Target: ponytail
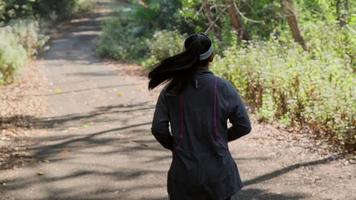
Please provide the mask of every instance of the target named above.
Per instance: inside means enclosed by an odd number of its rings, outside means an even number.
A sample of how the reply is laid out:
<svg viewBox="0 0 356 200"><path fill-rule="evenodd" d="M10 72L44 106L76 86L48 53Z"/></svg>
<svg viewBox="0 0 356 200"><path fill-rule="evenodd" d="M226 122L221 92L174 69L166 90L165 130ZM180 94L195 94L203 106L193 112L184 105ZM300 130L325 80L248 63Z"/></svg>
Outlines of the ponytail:
<svg viewBox="0 0 356 200"><path fill-rule="evenodd" d="M212 52L212 44L210 39L206 35L202 34L193 34L186 39L184 44L185 50L179 54L169 57L162 61L149 73L148 78L150 79L149 84L149 89L153 89L159 85L163 83L169 82L168 86L168 90L173 90L178 93L184 89L186 85L194 74L200 67L204 67L208 65Z"/></svg>

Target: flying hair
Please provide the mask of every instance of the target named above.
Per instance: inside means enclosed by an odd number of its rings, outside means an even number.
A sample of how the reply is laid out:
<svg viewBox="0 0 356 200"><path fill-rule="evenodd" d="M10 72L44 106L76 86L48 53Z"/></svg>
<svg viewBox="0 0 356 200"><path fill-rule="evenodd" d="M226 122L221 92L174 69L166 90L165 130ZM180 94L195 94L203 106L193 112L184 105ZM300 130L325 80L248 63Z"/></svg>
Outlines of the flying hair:
<svg viewBox="0 0 356 200"><path fill-rule="evenodd" d="M148 74L149 82L149 89L153 89L159 85L165 83L169 82L167 89L169 90L173 90L178 93L184 89L186 85L191 79L194 73L201 67L207 66L213 53L212 41L210 39L207 35L200 33L196 34L193 34L187 37L184 43L184 51L180 53L173 56L167 58L163 60L155 66L153 70Z"/></svg>

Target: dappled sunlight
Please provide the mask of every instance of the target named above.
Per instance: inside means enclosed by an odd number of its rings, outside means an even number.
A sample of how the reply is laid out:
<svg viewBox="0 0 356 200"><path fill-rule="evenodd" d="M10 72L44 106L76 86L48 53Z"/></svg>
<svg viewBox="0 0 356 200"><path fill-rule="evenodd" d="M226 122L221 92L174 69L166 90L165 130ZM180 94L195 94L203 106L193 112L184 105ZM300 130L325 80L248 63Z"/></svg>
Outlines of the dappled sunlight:
<svg viewBox="0 0 356 200"><path fill-rule="evenodd" d="M53 199L74 200L82 199L123 200L168 200L167 179L173 153L160 145L152 134L152 122L158 96L165 84L149 92L147 74L162 60L188 50L184 45L185 38L196 31L205 32L210 42L209 61L213 61L210 68L215 74L230 81L238 90L250 113L252 131L248 135L228 143L227 147L237 165L244 187L232 200L270 200L355 199L356 167L353 163L354 137L353 105L351 89L354 78L354 51L351 47L355 42L350 33L355 27L355 16L349 14L356 8L353 1L348 8L341 1L336 5L329 2L289 1L235 1L156 1L95 0L96 7L92 9L89 1L73 0L73 4L65 1L24 1L24 7L18 7L19 1L4 1L7 6L3 8L0 1L0 200L49 200ZM34 20L16 20L37 15L46 19L59 20L49 26L50 39L41 33L42 27ZM189 54L189 62L202 62L199 51ZM194 107L191 116L207 115L208 110ZM31 66L20 69L28 56ZM172 111L167 118L171 119L181 114ZM205 130L213 124L197 124ZM194 102L191 97L182 105ZM4 32L3 24L12 31ZM10 24L13 17L17 23ZM196 90L200 86L196 80ZM225 104L230 107L231 101Z"/></svg>

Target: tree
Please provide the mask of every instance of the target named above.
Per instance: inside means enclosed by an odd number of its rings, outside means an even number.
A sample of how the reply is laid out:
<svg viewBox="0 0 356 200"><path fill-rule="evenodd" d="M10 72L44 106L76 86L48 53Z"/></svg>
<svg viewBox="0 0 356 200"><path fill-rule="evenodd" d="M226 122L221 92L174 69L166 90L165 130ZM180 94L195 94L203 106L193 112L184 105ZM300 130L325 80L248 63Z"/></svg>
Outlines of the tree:
<svg viewBox="0 0 356 200"><path fill-rule="evenodd" d="M234 0L225 0L226 3L228 7L228 11L231 21L233 27L236 31L238 36L241 40L249 40L250 38L248 34L245 29L242 21L240 12Z"/></svg>
<svg viewBox="0 0 356 200"><path fill-rule="evenodd" d="M347 24L349 12L349 1L347 0L336 0L336 10L337 18L341 27L342 26L348 25Z"/></svg>
<svg viewBox="0 0 356 200"><path fill-rule="evenodd" d="M211 14L210 6L208 2L208 0L203 0L202 5L203 10L205 15L208 20L209 25L208 30L211 29L215 35L219 37L220 39L220 32L219 28L215 22L214 19L212 12Z"/></svg>
<svg viewBox="0 0 356 200"><path fill-rule="evenodd" d="M293 0L282 0L282 9L288 24L292 33L292 35L295 41L296 42L300 44L304 50L307 50L307 47L305 43L304 39L302 35L299 27Z"/></svg>

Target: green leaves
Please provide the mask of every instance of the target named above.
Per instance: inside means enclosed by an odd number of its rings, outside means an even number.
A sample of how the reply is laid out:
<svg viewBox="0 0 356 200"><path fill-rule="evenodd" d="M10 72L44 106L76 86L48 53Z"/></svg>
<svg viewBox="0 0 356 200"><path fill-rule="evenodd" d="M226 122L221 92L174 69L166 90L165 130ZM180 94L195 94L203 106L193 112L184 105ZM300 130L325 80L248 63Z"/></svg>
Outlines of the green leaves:
<svg viewBox="0 0 356 200"><path fill-rule="evenodd" d="M76 14L86 12L93 8L94 4L92 0L60 0L62 1L54 0L0 0L0 22L7 22L13 19L24 18L35 18L42 17L48 19L54 12L60 19L64 19L69 18Z"/></svg>
<svg viewBox="0 0 356 200"><path fill-rule="evenodd" d="M155 32L159 30L166 29L170 30L175 28L175 26L179 24L175 19L178 8L180 5L179 1L164 0L160 1L152 0L136 2L135 1L128 5L126 4L116 7L113 18L107 20L104 24L103 33L101 36L98 52L100 55L126 61L134 61L138 62L151 55L146 55L149 51L149 45L147 40L152 38ZM151 58L151 63L155 62L157 58ZM177 42L174 37L170 41Z"/></svg>
<svg viewBox="0 0 356 200"><path fill-rule="evenodd" d="M36 55L38 49L44 45L48 38L40 33L39 26L38 22L31 20L15 20L10 22L7 26L0 28L0 83L6 84L12 82L16 73L18 69L26 64L27 60Z"/></svg>
<svg viewBox="0 0 356 200"><path fill-rule="evenodd" d="M183 49L183 45L184 39L182 35L181 35L176 31L159 31L154 34L154 35L152 39L148 42L149 46L149 53L150 57L142 63L145 68L145 69L150 70L152 69L154 65L166 58L170 56L172 56L182 51Z"/></svg>
<svg viewBox="0 0 356 200"><path fill-rule="evenodd" d="M308 41L311 45L310 52L304 52L298 45L291 43L281 45L280 41L252 42L246 47L234 47L226 51L223 58L217 58L213 68L215 72L232 81L261 121L278 121L285 125L297 127L303 129L307 128L315 134L321 134L328 140L347 151L352 152L356 150L355 129L356 98L355 93L356 76L349 58L345 53L348 48L354 46L350 41L345 39L346 29L340 30L335 25L315 24L312 29L305 29L306 33L315 36Z"/></svg>

